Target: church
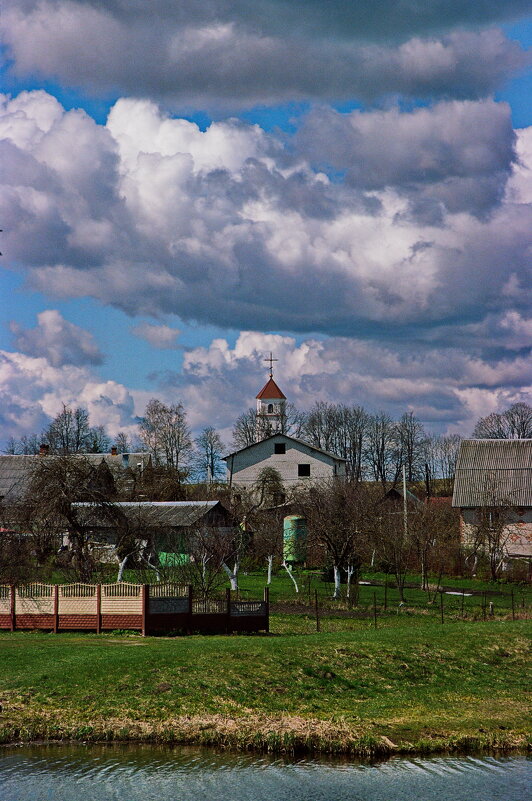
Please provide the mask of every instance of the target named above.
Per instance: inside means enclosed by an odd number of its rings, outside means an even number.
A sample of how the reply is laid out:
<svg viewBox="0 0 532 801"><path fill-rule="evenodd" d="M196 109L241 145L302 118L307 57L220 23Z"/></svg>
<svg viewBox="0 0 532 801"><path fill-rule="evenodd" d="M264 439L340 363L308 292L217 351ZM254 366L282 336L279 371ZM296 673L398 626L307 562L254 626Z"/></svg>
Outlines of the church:
<svg viewBox="0 0 532 801"><path fill-rule="evenodd" d="M346 477L345 459L284 433L286 425L286 397L273 378L273 357L270 353L269 361L270 365L268 381L256 396L256 442L223 457L227 465L228 481L231 486L249 488L255 484L263 467L271 467L278 471L287 490L296 485L321 482Z"/></svg>

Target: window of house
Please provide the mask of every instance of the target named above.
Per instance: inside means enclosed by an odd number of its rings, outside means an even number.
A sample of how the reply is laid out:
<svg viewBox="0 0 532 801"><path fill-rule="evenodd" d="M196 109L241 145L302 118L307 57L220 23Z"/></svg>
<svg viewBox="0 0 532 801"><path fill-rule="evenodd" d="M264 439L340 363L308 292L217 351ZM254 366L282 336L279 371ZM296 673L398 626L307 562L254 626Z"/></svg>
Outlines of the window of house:
<svg viewBox="0 0 532 801"><path fill-rule="evenodd" d="M285 454L286 452L286 444L284 443L274 443L274 453L277 454Z"/></svg>
<svg viewBox="0 0 532 801"><path fill-rule="evenodd" d="M298 477L306 477L310 476L310 464L298 464Z"/></svg>
<svg viewBox="0 0 532 801"><path fill-rule="evenodd" d="M267 409L267 413L272 414L274 410L274 408L273 404L268 404Z"/></svg>

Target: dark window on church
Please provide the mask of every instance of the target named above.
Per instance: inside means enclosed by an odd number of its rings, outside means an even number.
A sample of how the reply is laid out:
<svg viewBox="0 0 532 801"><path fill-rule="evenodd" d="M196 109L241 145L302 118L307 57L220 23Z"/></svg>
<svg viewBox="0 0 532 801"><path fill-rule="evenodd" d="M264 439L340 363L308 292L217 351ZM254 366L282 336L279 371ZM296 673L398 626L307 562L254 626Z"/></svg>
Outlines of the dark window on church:
<svg viewBox="0 0 532 801"><path fill-rule="evenodd" d="M267 413L272 414L274 410L274 408L273 404L268 404L267 409Z"/></svg>
<svg viewBox="0 0 532 801"><path fill-rule="evenodd" d="M310 476L310 464L298 464L298 477L306 477Z"/></svg>
<svg viewBox="0 0 532 801"><path fill-rule="evenodd" d="M286 447L285 443L274 443L274 453L277 454L285 454L286 452Z"/></svg>

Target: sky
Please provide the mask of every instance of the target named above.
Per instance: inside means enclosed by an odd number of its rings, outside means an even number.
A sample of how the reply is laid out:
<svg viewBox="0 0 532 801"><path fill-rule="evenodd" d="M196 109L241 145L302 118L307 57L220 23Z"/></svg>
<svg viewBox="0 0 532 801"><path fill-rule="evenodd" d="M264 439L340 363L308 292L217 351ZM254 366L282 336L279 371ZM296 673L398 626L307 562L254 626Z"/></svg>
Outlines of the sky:
<svg viewBox="0 0 532 801"><path fill-rule="evenodd" d="M42 429L65 403L88 408L91 424L132 433L150 397L184 405L194 432L213 424L229 445L232 422L250 406L267 378L267 353L276 356L275 377L288 399L304 410L317 400L358 405L396 417L413 410L430 432L470 434L478 418L531 398L532 132L532 18L529 0L253 0L6 0L0 23L3 93L0 97L0 251L0 442Z"/></svg>

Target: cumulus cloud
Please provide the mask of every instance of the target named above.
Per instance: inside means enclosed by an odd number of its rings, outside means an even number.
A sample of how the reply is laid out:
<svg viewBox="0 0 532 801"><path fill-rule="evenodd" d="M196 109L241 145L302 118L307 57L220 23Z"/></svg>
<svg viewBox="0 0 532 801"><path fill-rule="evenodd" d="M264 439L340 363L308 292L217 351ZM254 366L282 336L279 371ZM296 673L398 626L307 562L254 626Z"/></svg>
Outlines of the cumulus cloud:
<svg viewBox="0 0 532 801"><path fill-rule="evenodd" d="M132 328L132 333L136 336L146 341L155 348L162 349L174 349L178 347L177 340L181 330L165 325L157 325L144 322Z"/></svg>
<svg viewBox="0 0 532 801"><path fill-rule="evenodd" d="M11 331L14 335L15 347L26 355L34 357L45 357L53 367L59 367L65 364L85 365L83 364L100 365L103 361L103 357L93 336L90 332L64 319L60 312L56 310L45 310L37 315L38 325L32 329L25 329L13 320L9 326Z"/></svg>
<svg viewBox="0 0 532 801"><path fill-rule="evenodd" d="M170 374L160 377L164 390L178 392L188 407L205 415L207 403L216 425L228 427L239 411L253 405L255 396L265 380L264 355L272 350L278 359L276 379L289 399L302 409L308 408L317 400L363 406L371 413L382 408L396 418L411 409L424 421L429 430L444 431L450 430L470 434L479 415L500 409L521 400L530 402L532 387L532 366L529 356L523 353L509 354L491 361L456 345L436 348L388 344L384 345L359 339L335 337L324 340L309 338L297 344L293 337L242 331L233 348L223 337L213 340L209 346L190 349L185 355L182 375Z"/></svg>
<svg viewBox="0 0 532 801"><path fill-rule="evenodd" d="M429 337L440 326L477 323L487 314L524 313L529 299L531 206L523 202L527 152L524 146L517 161L507 106L489 101L455 101L407 113L371 112L343 115L319 110L311 115L298 140L285 142L255 126L234 120L212 123L205 132L189 121L167 117L152 102L121 99L111 111L107 125L101 127L80 111L63 112L44 92L36 92L5 100L0 111L0 128L18 169L7 168L1 205L6 258L27 271L31 286L60 297L90 295L134 315L178 314L181 318L233 328L278 330L392 338ZM316 163L319 141L336 175ZM509 174L520 186L504 194ZM81 141L85 153L77 160ZM326 138L328 120L333 132Z"/></svg>
<svg viewBox="0 0 532 801"><path fill-rule="evenodd" d="M61 410L63 404L87 408L91 425L104 425L112 436L120 430L135 431L135 401L133 393L120 383L113 381L102 381L88 367L79 367L68 364L54 367L46 357L34 357L18 352L0 351L0 423L6 436L11 435L16 437L40 430Z"/></svg>
<svg viewBox="0 0 532 801"><path fill-rule="evenodd" d="M489 93L528 61L519 44L507 40L500 31L483 27L499 20L510 20L528 11L526 0L501 3L486 0L472 4L453 2L430 3L362 2L295 3L281 0L229 3L225 1L178 3L168 0L147 3L108 3L65 0L14 3L4 11L0 30L17 75L39 74L95 91L108 91L151 97L187 106L238 106L301 99L360 97L369 100L396 93L417 97L447 96L476 97ZM135 58L123 58L124 53L143 54Z"/></svg>

